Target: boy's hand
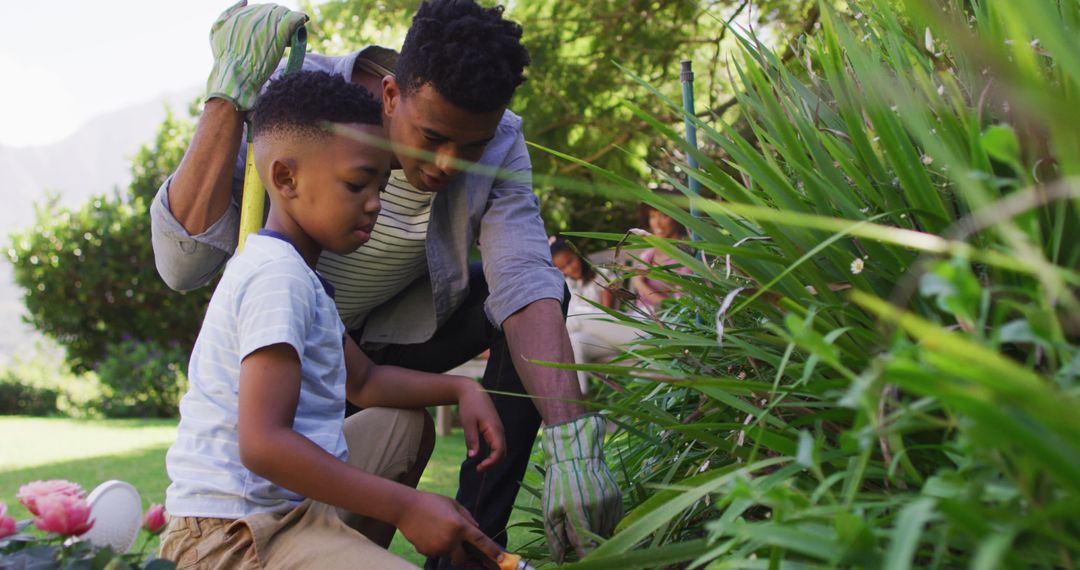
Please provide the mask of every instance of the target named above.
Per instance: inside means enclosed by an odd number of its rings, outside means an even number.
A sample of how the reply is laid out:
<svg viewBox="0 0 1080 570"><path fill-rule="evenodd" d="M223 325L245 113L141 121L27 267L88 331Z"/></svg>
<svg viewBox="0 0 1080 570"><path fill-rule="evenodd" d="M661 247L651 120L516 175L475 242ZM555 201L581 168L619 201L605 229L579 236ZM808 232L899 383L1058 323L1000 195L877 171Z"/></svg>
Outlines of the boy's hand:
<svg viewBox="0 0 1080 570"><path fill-rule="evenodd" d="M492 560L499 561L504 554L501 548L480 530L475 520L465 508L452 499L435 494L422 492L416 492L414 500L403 506L401 519L397 523L398 528L409 542L413 544L419 553L426 556L442 556L449 555L455 564L463 564L470 558L462 545L468 542Z"/></svg>
<svg viewBox="0 0 1080 570"><path fill-rule="evenodd" d="M465 377L460 377L458 396L459 412L470 459L480 452L479 437L483 437L490 449L489 456L476 466L477 471L484 471L500 461L504 457L505 443L502 424L490 397L477 382Z"/></svg>
<svg viewBox="0 0 1080 570"><path fill-rule="evenodd" d="M296 30L309 19L305 14L272 4L247 5L247 0L241 0L220 15L211 27L210 42L215 62L207 83L207 99L218 97L232 102L239 111L246 111L252 108L262 86L275 70Z"/></svg>

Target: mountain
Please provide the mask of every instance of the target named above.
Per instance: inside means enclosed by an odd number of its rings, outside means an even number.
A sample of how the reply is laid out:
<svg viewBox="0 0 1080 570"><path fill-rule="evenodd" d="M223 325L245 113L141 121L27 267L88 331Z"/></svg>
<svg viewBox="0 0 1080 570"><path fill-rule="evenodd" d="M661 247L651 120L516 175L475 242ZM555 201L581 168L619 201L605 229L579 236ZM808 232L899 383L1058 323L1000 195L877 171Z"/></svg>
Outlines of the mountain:
<svg viewBox="0 0 1080 570"><path fill-rule="evenodd" d="M61 205L78 207L90 196L124 188L131 182L130 161L141 145L151 142L165 116L167 107L179 116L186 116L188 104L198 96L200 89L192 88L165 94L150 101L94 117L69 137L53 144L33 147L11 147L0 145L0 172L5 173L0 188L0 251L7 252L11 231L29 227L34 221L34 203L42 201L49 192L59 195ZM0 267L0 363L8 361L12 355L29 350L38 338L31 328L22 323L23 308L22 299L23 291L14 284L10 262L5 254Z"/></svg>

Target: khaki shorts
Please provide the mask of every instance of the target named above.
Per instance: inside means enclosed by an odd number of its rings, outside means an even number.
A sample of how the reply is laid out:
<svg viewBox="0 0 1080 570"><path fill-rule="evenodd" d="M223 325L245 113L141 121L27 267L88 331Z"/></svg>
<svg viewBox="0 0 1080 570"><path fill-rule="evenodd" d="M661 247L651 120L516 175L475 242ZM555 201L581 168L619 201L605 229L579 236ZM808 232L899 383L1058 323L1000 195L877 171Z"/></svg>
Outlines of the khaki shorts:
<svg viewBox="0 0 1080 570"><path fill-rule="evenodd" d="M310 568L327 569L362 568L396 570L418 568L412 564L382 548L346 524L342 518L352 518L351 523L359 522L355 516L329 505L308 499L293 509L282 513L259 513L238 519L191 517L173 517L161 539L160 556L177 562L177 569L291 569ZM401 480L414 465L422 436L426 411L370 408L345 419L344 432L349 451L349 463L365 471L393 480Z"/></svg>

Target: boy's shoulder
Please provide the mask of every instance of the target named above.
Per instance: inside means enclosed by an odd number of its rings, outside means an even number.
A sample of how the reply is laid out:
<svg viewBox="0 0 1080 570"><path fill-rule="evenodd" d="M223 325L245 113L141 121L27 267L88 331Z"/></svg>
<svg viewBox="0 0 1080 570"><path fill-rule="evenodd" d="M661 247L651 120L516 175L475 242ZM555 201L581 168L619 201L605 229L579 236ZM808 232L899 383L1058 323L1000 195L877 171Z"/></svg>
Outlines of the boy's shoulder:
<svg viewBox="0 0 1080 570"><path fill-rule="evenodd" d="M295 249L290 243L274 237L253 234L248 236L243 250L232 258L228 263L222 280L231 282L234 287L242 287L254 280L273 279L290 280L310 284L314 293L318 279L312 270L308 267Z"/></svg>

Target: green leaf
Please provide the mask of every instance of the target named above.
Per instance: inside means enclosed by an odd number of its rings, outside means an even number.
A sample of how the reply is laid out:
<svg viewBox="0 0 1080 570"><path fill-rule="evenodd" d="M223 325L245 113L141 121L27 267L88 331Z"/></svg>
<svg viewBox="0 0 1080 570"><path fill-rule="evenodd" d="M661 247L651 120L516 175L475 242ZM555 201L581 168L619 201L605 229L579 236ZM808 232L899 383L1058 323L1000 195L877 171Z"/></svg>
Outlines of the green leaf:
<svg viewBox="0 0 1080 570"><path fill-rule="evenodd" d="M885 557L885 570L907 570L913 567L913 560L927 522L933 517L936 504L935 500L929 497L922 497L907 504L898 515L895 527L891 532L892 536L889 547Z"/></svg>
<svg viewBox="0 0 1080 570"><path fill-rule="evenodd" d="M999 161L1011 165L1020 164L1020 145L1019 140L1013 128L1008 125L1000 124L988 127L980 137L980 144L987 154Z"/></svg>

